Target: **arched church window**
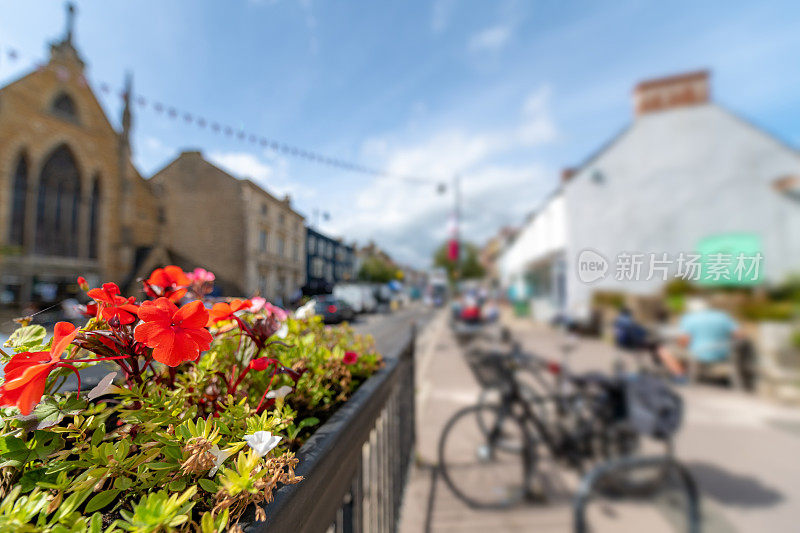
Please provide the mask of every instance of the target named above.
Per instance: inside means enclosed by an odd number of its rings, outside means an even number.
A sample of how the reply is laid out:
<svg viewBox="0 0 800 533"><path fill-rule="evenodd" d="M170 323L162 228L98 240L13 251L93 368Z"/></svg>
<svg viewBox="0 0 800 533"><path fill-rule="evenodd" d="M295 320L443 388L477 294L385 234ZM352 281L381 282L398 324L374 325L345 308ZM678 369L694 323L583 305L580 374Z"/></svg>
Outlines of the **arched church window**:
<svg viewBox="0 0 800 533"><path fill-rule="evenodd" d="M54 99L51 106L51 111L59 117L76 122L78 121L77 107L74 100L67 93L59 93Z"/></svg>
<svg viewBox="0 0 800 533"><path fill-rule="evenodd" d="M35 249L38 254L64 256L78 256L78 228L80 197L80 177L74 156L66 145L61 145L45 160L40 174L37 204Z"/></svg>
<svg viewBox="0 0 800 533"><path fill-rule="evenodd" d="M28 167L27 160L24 155L20 155L15 169L11 197L11 213L9 233L9 244L13 246L22 246L24 242L25 218L26 205L28 185Z"/></svg>
<svg viewBox="0 0 800 533"><path fill-rule="evenodd" d="M94 177L89 207L90 211L89 222L89 258L98 258L100 223L100 180L98 175Z"/></svg>

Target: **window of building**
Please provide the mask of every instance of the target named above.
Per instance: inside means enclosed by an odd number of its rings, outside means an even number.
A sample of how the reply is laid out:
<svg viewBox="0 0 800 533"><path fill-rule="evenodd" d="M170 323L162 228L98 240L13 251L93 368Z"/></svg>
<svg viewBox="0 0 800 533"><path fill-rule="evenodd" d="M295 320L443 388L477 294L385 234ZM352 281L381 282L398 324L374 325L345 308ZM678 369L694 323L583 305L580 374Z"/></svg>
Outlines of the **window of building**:
<svg viewBox="0 0 800 533"><path fill-rule="evenodd" d="M259 247L260 251L265 252L267 251L267 232L263 230L260 230L259 235Z"/></svg>
<svg viewBox="0 0 800 533"><path fill-rule="evenodd" d="M280 215L279 213L279 225L282 226L284 225L285 221L285 216L282 212Z"/></svg>
<svg viewBox="0 0 800 533"><path fill-rule="evenodd" d="M9 233L9 244L18 246L22 246L24 242L25 219L28 185L28 165L25 156L21 155L18 160L14 175L13 188L11 198L11 215Z"/></svg>
<svg viewBox="0 0 800 533"><path fill-rule="evenodd" d="M261 205L261 214L263 215L267 215L268 211L268 207L265 203Z"/></svg>
<svg viewBox="0 0 800 533"><path fill-rule="evenodd" d="M293 257L295 261L299 261L300 257L300 247L298 242L295 242L293 246Z"/></svg>
<svg viewBox="0 0 800 533"><path fill-rule="evenodd" d="M51 109L52 113L62 118L75 122L78 120L77 107L73 99L67 93L60 93L52 100Z"/></svg>
<svg viewBox="0 0 800 533"><path fill-rule="evenodd" d="M284 247L285 249L285 243L283 238L282 237L278 237L277 242L277 252L279 256L283 257L285 252Z"/></svg>
<svg viewBox="0 0 800 533"><path fill-rule="evenodd" d="M99 176L95 176L93 184L89 206L90 211L89 218L89 258L98 258L100 222L100 181Z"/></svg>
<svg viewBox="0 0 800 533"><path fill-rule="evenodd" d="M307 251L309 255L313 254L314 252L315 241L313 236L309 236L307 240Z"/></svg>
<svg viewBox="0 0 800 533"><path fill-rule="evenodd" d="M78 256L78 214L80 202L80 179L76 162L71 152L65 145L61 145L45 160L40 176L37 204L35 251L40 254L62 256Z"/></svg>
<svg viewBox="0 0 800 533"><path fill-rule="evenodd" d="M261 294L262 297L266 297L268 288L267 280L266 276L262 275L259 275L258 284L258 289Z"/></svg>

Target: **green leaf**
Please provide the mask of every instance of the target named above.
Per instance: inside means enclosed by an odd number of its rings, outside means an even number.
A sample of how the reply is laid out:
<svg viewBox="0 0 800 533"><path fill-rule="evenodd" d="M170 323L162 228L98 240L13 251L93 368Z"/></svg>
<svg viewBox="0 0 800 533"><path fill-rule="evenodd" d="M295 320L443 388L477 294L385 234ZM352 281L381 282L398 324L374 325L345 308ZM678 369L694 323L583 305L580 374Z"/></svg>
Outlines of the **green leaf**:
<svg viewBox="0 0 800 533"><path fill-rule="evenodd" d="M125 477L119 477L114 480L114 487L121 490L125 490L129 488L133 485L133 481L129 478Z"/></svg>
<svg viewBox="0 0 800 533"><path fill-rule="evenodd" d="M90 513L102 509L114 501L116 497L121 491L120 489L110 489L99 493L92 498L87 504L84 513Z"/></svg>
<svg viewBox="0 0 800 533"><path fill-rule="evenodd" d="M12 461L17 461L22 465L35 459L45 459L49 454L63 446L64 441L59 435L50 432L38 430L34 432L34 438L27 443L16 437L10 436L0 437L0 454L4 459Z"/></svg>
<svg viewBox="0 0 800 533"><path fill-rule="evenodd" d="M177 467L177 465L173 463L161 462L152 462L145 465L151 470L161 470L172 469Z"/></svg>
<svg viewBox="0 0 800 533"><path fill-rule="evenodd" d="M164 447L163 452L167 457L176 461L181 461L182 457L182 449L178 446L169 445Z"/></svg>
<svg viewBox="0 0 800 533"><path fill-rule="evenodd" d="M102 513L93 513L90 524L90 528L89 533L102 533Z"/></svg>
<svg viewBox="0 0 800 533"><path fill-rule="evenodd" d="M41 481L50 482L55 481L55 475L49 474L44 467L41 467L28 470L23 474L18 483L21 487L23 494L32 491Z"/></svg>
<svg viewBox="0 0 800 533"><path fill-rule="evenodd" d="M74 462L66 461L62 461L60 462L56 462L47 467L47 474L52 474L78 467Z"/></svg>
<svg viewBox="0 0 800 533"><path fill-rule="evenodd" d="M105 423L100 423L97 429L93 433L91 441L91 445L94 447L98 446L106 435Z"/></svg>
<svg viewBox="0 0 800 533"><path fill-rule="evenodd" d="M16 349L29 349L35 347L41 346L46 336L46 331L44 327L40 325L31 325L27 326L21 327L14 331L4 345Z"/></svg>
<svg viewBox="0 0 800 533"><path fill-rule="evenodd" d="M175 480L168 484L168 489L171 491L180 492L186 489L186 482L183 480L178 479L180 480Z"/></svg>
<svg viewBox="0 0 800 533"><path fill-rule="evenodd" d="M210 479L206 478L202 478L197 481L201 488L207 492L214 494L218 491L218 485Z"/></svg>
<svg viewBox="0 0 800 533"><path fill-rule="evenodd" d="M320 421L318 418L314 417L310 417L303 419L298 425L298 429L302 429L303 428L312 426L317 425Z"/></svg>
<svg viewBox="0 0 800 533"><path fill-rule="evenodd" d="M78 507L91 493L91 489L86 489L72 494L64 500L57 510L53 518L54 521L58 522L69 515L78 508Z"/></svg>
<svg viewBox="0 0 800 533"><path fill-rule="evenodd" d="M35 408L34 413L39 421L36 429L44 429L58 424L64 417L78 414L86 408L87 402L81 399L76 395L71 394L67 397L60 400L54 397L47 397Z"/></svg>

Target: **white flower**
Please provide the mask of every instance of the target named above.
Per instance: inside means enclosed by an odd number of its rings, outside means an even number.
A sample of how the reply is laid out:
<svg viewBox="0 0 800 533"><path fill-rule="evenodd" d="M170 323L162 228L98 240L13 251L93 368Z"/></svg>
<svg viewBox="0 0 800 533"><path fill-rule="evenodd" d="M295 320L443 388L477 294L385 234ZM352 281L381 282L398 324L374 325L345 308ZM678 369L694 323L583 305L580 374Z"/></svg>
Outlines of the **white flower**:
<svg viewBox="0 0 800 533"><path fill-rule="evenodd" d="M282 339L286 337L288 333L288 326L285 322L275 333L274 335L277 337Z"/></svg>
<svg viewBox="0 0 800 533"><path fill-rule="evenodd" d="M315 306L315 300L309 300L308 302L299 308L295 312L295 317L298 319L306 319L314 316L315 312L314 308Z"/></svg>
<svg viewBox="0 0 800 533"><path fill-rule="evenodd" d="M285 397L289 393L292 391L292 387L285 385L276 390L270 390L266 395L266 399L281 399Z"/></svg>
<svg viewBox="0 0 800 533"><path fill-rule="evenodd" d="M113 384L113 379L117 376L117 372L111 372L103 377L94 388L89 391L87 395L88 400L92 400L111 392L115 392L120 389Z"/></svg>
<svg viewBox="0 0 800 533"><path fill-rule="evenodd" d="M262 457L277 446L282 439L281 437L272 435L270 431L257 431L251 435L245 435L244 439L251 448L261 457Z"/></svg>
<svg viewBox="0 0 800 533"><path fill-rule="evenodd" d="M209 451L215 458L214 465L208 473L208 477L213 477L216 473L219 468L224 462L226 460L238 450L237 446L230 447L223 451L222 452L216 444Z"/></svg>

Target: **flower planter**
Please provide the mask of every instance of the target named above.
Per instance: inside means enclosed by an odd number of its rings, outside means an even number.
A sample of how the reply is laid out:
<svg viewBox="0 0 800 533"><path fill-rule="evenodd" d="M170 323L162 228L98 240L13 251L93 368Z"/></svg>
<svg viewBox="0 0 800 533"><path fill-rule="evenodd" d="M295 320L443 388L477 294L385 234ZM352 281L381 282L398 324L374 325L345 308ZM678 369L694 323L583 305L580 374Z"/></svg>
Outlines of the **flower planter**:
<svg viewBox="0 0 800 533"><path fill-rule="evenodd" d="M206 300L208 286L193 281L176 266L156 270L144 284L145 299L122 295L113 282L91 290L82 278L78 283L92 301L85 308L88 320L82 327L59 321L50 340L44 327L34 325L18 328L2 355L5 375L0 384L0 407L4 407L0 435L0 530L49 529L82 530L110 526L131 530L190 530L217 531L270 518L262 506L283 501L288 488L302 479L293 471L299 462L292 450L302 449L301 457L310 463L300 471L321 494L336 494L356 466L355 459L366 453L387 468L363 467L382 479L371 484L370 491L385 481L401 479L399 461L389 461L388 442L403 442L405 466L413 440L413 377L407 351L412 344L408 332L394 332L380 344L396 358L386 367L373 342L347 327L326 328L318 318L295 317L261 299ZM117 372L105 375L87 394L79 370L107 363L117 365ZM334 504L315 495L316 511L291 518L303 524ZM363 441L365 431L378 448L350 449L346 444ZM384 509L388 487L377 498L357 498ZM75 375L77 387L64 387L66 375ZM279 499L273 502L273 493L281 489ZM350 407L354 394L359 408ZM293 525L279 530L298 531Z"/></svg>
<svg viewBox="0 0 800 533"><path fill-rule="evenodd" d="M414 444L414 332L409 330L392 339L377 339L379 348L384 354L386 365L365 382L343 406L309 438L296 455L300 462L295 472L304 478L299 484L283 486L275 492L273 501L262 508L267 517L260 521L256 520L256 509L250 509L240 524L246 532L276 532L317 533L325 531L333 524L338 524L336 531L377 531L377 524L383 524L387 530L394 530Z"/></svg>

